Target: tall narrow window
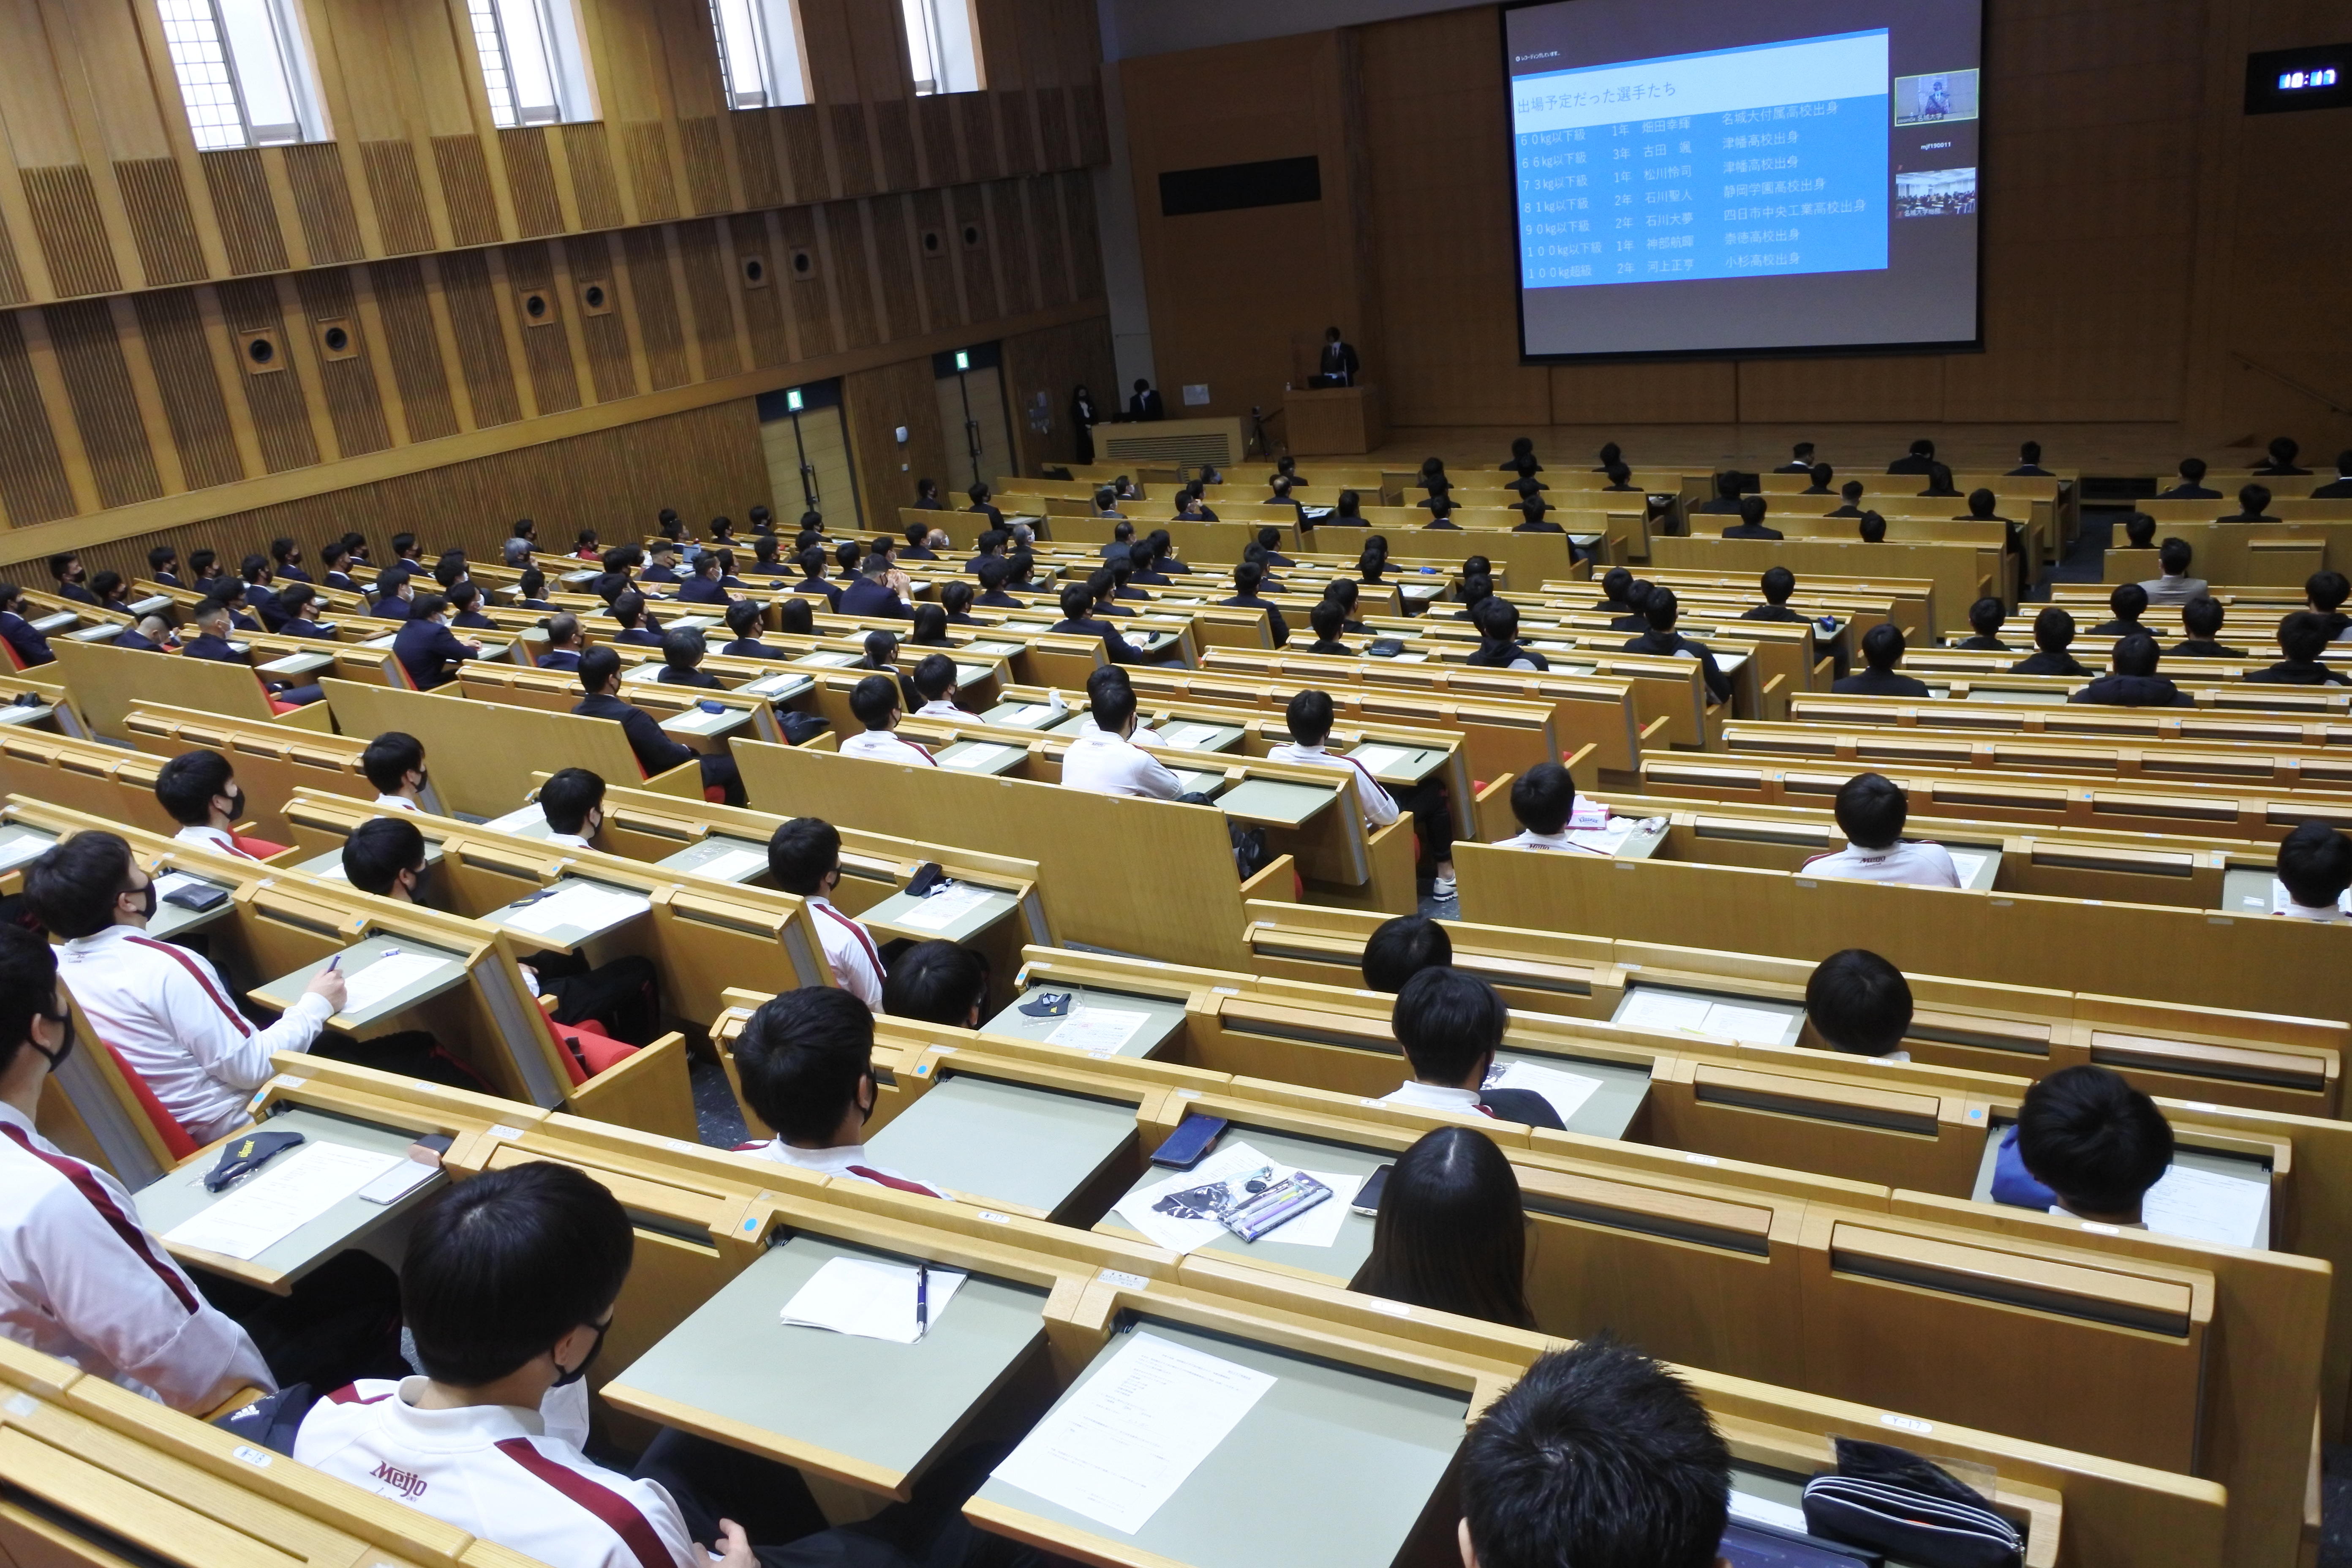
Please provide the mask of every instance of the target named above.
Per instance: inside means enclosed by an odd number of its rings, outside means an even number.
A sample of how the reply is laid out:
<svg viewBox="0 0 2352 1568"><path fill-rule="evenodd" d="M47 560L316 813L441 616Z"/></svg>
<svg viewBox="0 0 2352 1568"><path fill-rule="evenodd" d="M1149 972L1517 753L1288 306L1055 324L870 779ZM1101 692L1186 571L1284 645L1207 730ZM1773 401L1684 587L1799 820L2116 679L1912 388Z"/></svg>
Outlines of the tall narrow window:
<svg viewBox="0 0 2352 1568"><path fill-rule="evenodd" d="M793 0L709 0L729 105L738 110L800 104L810 101Z"/></svg>
<svg viewBox="0 0 2352 1568"><path fill-rule="evenodd" d="M901 0L905 19L910 66L917 95L979 90L983 82L970 0Z"/></svg>
<svg viewBox="0 0 2352 1568"><path fill-rule="evenodd" d="M202 151L320 140L326 132L297 11L285 0L159 0L159 14L195 143Z"/></svg>
<svg viewBox="0 0 2352 1568"><path fill-rule="evenodd" d="M493 120L500 127L551 123L595 117L575 19L568 0L468 0L469 14Z"/></svg>

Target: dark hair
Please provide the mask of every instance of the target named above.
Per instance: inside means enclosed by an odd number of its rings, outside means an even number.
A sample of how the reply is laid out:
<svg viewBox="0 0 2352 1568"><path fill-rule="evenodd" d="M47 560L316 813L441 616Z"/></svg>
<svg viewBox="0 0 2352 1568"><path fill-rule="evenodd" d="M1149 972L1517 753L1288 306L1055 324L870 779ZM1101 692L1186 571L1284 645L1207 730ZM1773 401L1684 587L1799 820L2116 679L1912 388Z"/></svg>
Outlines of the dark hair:
<svg viewBox="0 0 2352 1568"><path fill-rule="evenodd" d="M2134 631L2117 639L2111 653L2112 667L2116 674L2137 677L2154 676L2159 663L2159 649L2154 638L2144 631Z"/></svg>
<svg viewBox="0 0 2352 1568"><path fill-rule="evenodd" d="M2006 610L2002 600L1997 596L1986 595L1979 599L1971 605L1969 615L1970 625L1980 636L1990 637L1997 633L2006 620Z"/></svg>
<svg viewBox="0 0 2352 1568"><path fill-rule="evenodd" d="M1796 580L1792 572L1783 566L1773 566L1762 574L1759 585L1763 596L1768 602L1776 605L1783 605L1793 591Z"/></svg>
<svg viewBox="0 0 2352 1568"><path fill-rule="evenodd" d="M1832 465L1825 463L1815 463L1810 468L1808 476L1813 487L1825 489L1834 477L1834 470Z"/></svg>
<svg viewBox="0 0 2352 1568"><path fill-rule="evenodd" d="M1675 624L1678 614L1678 602L1671 588L1653 585L1642 611L1653 630L1670 630Z"/></svg>
<svg viewBox="0 0 2352 1568"><path fill-rule="evenodd" d="M814 607L805 596L793 595L776 601L776 608L779 632L798 635L811 634L814 630Z"/></svg>
<svg viewBox="0 0 2352 1568"><path fill-rule="evenodd" d="M2315 607L2324 613L2332 613L2339 609L2348 595L2352 597L2352 580L2347 580L2345 574L2332 570L2323 570L2307 578L2305 586L2306 597Z"/></svg>
<svg viewBox="0 0 2352 1568"><path fill-rule="evenodd" d="M178 552L173 547L160 544L150 549L147 558L152 570L159 571L177 558Z"/></svg>
<svg viewBox="0 0 2352 1568"><path fill-rule="evenodd" d="M730 604L725 613L725 623L737 640L750 639L759 628L763 613L757 602L740 598Z"/></svg>
<svg viewBox="0 0 2352 1568"><path fill-rule="evenodd" d="M2352 842L2327 823L2315 819L2304 822L2282 841L2276 858L2276 876L2294 902L2309 909L2335 906L2352 881Z"/></svg>
<svg viewBox="0 0 2352 1568"><path fill-rule="evenodd" d="M380 896L390 895L401 871L420 869L426 855L425 843L420 830L403 815L386 815L361 824L344 842L340 861L351 884L363 892Z"/></svg>
<svg viewBox="0 0 2352 1568"><path fill-rule="evenodd" d="M1880 623L1869 628L1862 639L1862 648L1866 663L1873 670L1892 670L1904 656L1906 645L1903 633L1892 621Z"/></svg>
<svg viewBox="0 0 2352 1568"><path fill-rule="evenodd" d="M1665 1366L1603 1335L1540 1357L1472 1428L1461 1451L1459 1478L1464 1519L1479 1568L1711 1568L1728 1518L1730 1453L1700 1403Z"/></svg>
<svg viewBox="0 0 2352 1568"><path fill-rule="evenodd" d="M699 627L675 627L664 634L663 658L667 668L689 672L697 668L707 655L707 645L704 634Z"/></svg>
<svg viewBox="0 0 2352 1568"><path fill-rule="evenodd" d="M1334 704L1329 695L1320 689L1307 689L1293 694L1286 706L1286 716L1287 727L1294 742L1302 745L1318 744L1328 736L1335 721Z"/></svg>
<svg viewBox="0 0 2352 1568"><path fill-rule="evenodd" d="M112 598L124 585L124 580L120 573L110 570L101 570L91 579L90 592L102 605ZM298 584L294 586L303 586Z"/></svg>
<svg viewBox="0 0 2352 1568"><path fill-rule="evenodd" d="M970 1026L974 1011L984 1005L989 981L989 966L981 952L949 941L933 939L905 950L888 970L884 987L883 1012L891 1016L959 1027Z"/></svg>
<svg viewBox="0 0 2352 1568"><path fill-rule="evenodd" d="M1525 1292L1527 1221L1515 1173L1504 1153L1487 1135L1471 1129L1447 1126L1424 1135L1396 1159L1381 1194L1370 1252L1350 1282L1350 1290L1530 1331L1537 1326Z"/></svg>
<svg viewBox="0 0 2352 1568"><path fill-rule="evenodd" d="M1909 450L1912 455L1932 457L1936 449L1934 442L1927 438L1918 438L1911 443Z"/></svg>
<svg viewBox="0 0 2352 1568"><path fill-rule="evenodd" d="M1874 509L1864 512L1858 521L1858 533L1863 542L1875 543L1884 542L1886 531L1886 522L1883 516Z"/></svg>
<svg viewBox="0 0 2352 1568"><path fill-rule="evenodd" d="M1913 1018L1913 998L1901 971L1878 954L1861 949L1848 949L1832 954L1818 964L1806 984L1807 1013L1818 1035L1838 1051L1878 1058L1898 1049Z"/></svg>
<svg viewBox="0 0 2352 1568"><path fill-rule="evenodd" d="M2261 516L2273 500L2273 492L2265 486L2256 483L2249 483L2242 488L2238 494L2242 514L2250 516Z"/></svg>
<svg viewBox="0 0 2352 1568"><path fill-rule="evenodd" d="M1726 471L1716 475L1715 485L1717 498L1721 500L1735 500L1739 497L1741 489L1741 478L1737 472Z"/></svg>
<svg viewBox="0 0 2352 1568"><path fill-rule="evenodd" d="M1507 1009L1491 984L1457 968L1447 966L1425 969L1407 981L1392 1008L1392 1029L1418 1079L1458 1086L1500 1046L1507 1024Z"/></svg>
<svg viewBox="0 0 2352 1568"><path fill-rule="evenodd" d="M1971 490L1966 500L1972 516L1988 518L1992 515L1997 502L1995 492L1989 488L1979 487Z"/></svg>
<svg viewBox="0 0 2352 1568"><path fill-rule="evenodd" d="M1548 761L1533 765L1513 781L1508 800L1515 817L1529 831L1548 835L1562 832L1572 815L1576 795L1573 781L1567 769L1559 763Z"/></svg>
<svg viewBox="0 0 2352 1568"><path fill-rule="evenodd" d="M418 1362L435 1381L465 1389L496 1383L543 1354L579 1326L594 1324L617 1300L629 1271L635 1239L627 1215L608 1189L573 1165L536 1160L479 1175L456 1185L423 1210L408 1238L401 1270L401 1317L413 1334Z"/></svg>
<svg viewBox="0 0 2352 1568"><path fill-rule="evenodd" d="M1865 487L1862 480L1847 480L1841 486L1841 496L1850 504L1860 500L1864 492Z"/></svg>
<svg viewBox="0 0 2352 1568"><path fill-rule="evenodd" d="M2061 607L2052 606L2039 612L2033 625L2033 637L2037 647L2045 651L2061 652L2071 644L2075 633L2075 623L2071 614Z"/></svg>
<svg viewBox="0 0 2352 1568"><path fill-rule="evenodd" d="M1631 573L1622 566L1612 566L1604 574L1601 580L1601 587L1604 594L1610 600L1622 600L1633 580Z"/></svg>
<svg viewBox="0 0 2352 1568"><path fill-rule="evenodd" d="M825 878L839 867L842 842L838 831L828 822L817 817L798 817L778 826L768 843L767 855L772 874L782 889L805 898L820 892Z"/></svg>
<svg viewBox="0 0 2352 1568"><path fill-rule="evenodd" d="M1849 779L1839 790L1834 800L1834 816L1840 828L1852 846L1874 850L1886 848L1898 841L1907 820L1907 800L1903 789L1877 773L1862 773Z"/></svg>
<svg viewBox="0 0 2352 1568"><path fill-rule="evenodd" d="M614 596L610 605L611 611L615 620L623 629L633 629L643 617L646 605L645 596L634 588L624 591ZM412 609L412 616L421 615L421 609Z"/></svg>
<svg viewBox="0 0 2352 1568"><path fill-rule="evenodd" d="M1621 462L1612 462L1605 466L1604 473L1613 486L1625 486L1633 475L1630 468Z"/></svg>
<svg viewBox="0 0 2352 1568"><path fill-rule="evenodd" d="M2148 599L2146 590L2135 583L2120 584L2111 592L2109 601L2111 612L2119 619L2136 621L2147 606Z"/></svg>
<svg viewBox="0 0 2352 1568"><path fill-rule="evenodd" d="M1065 619L1074 621L1087 618L1087 613L1096 602L1096 595L1087 583L1066 583L1059 594L1059 606Z"/></svg>
<svg viewBox="0 0 2352 1568"><path fill-rule="evenodd" d="M1368 989L1391 995L1401 992L1413 976L1429 968L1451 966L1453 952L1449 935L1436 920L1419 914L1396 916L1379 926L1366 943L1360 966Z"/></svg>
<svg viewBox="0 0 2352 1568"><path fill-rule="evenodd" d="M954 689L958 675L957 667L948 655L935 653L927 656L917 664L911 678L916 689L927 702L940 700Z"/></svg>
<svg viewBox="0 0 2352 1568"><path fill-rule="evenodd" d="M2268 443L2267 451L2273 458L2282 464L2291 464L2299 453L2299 443L2293 437L2282 435L2274 437Z"/></svg>
<svg viewBox="0 0 2352 1568"><path fill-rule="evenodd" d="M1768 506L1765 496L1759 494L1751 494L1740 498L1739 510L1743 526L1757 526L1761 524L1767 513Z"/></svg>
<svg viewBox="0 0 2352 1568"><path fill-rule="evenodd" d="M761 1005L747 1021L732 1049L744 1100L763 1123L786 1140L811 1142L830 1137L857 1097L859 1084L870 1076L874 1032L874 1015L851 992L833 987L813 986L782 993Z"/></svg>
<svg viewBox="0 0 2352 1568"><path fill-rule="evenodd" d="M212 799L228 793L234 771L230 763L219 752L209 750L196 750L179 754L165 763L157 774L153 793L173 819L185 826L201 826L210 823Z"/></svg>
<svg viewBox="0 0 2352 1568"><path fill-rule="evenodd" d="M361 768L364 776L382 795L398 792L408 771L423 771L425 752L420 741L404 731L385 731L370 742L362 754Z"/></svg>
<svg viewBox="0 0 2352 1568"><path fill-rule="evenodd" d="M1136 710L1137 700L1130 681L1123 670L1106 666L1095 671L1088 679L1087 689L1090 712L1097 730L1115 735L1124 728Z"/></svg>
<svg viewBox="0 0 2352 1568"><path fill-rule="evenodd" d="M1334 640L1345 628L1347 607L1336 598L1328 596L1317 602L1310 609L1308 618L1310 626L1319 640Z"/></svg>
<svg viewBox="0 0 2352 1568"><path fill-rule="evenodd" d="M2129 548L2149 548L2154 539L2156 519L2143 512L2135 510L2126 514L2120 521Z"/></svg>
<svg viewBox="0 0 2352 1568"><path fill-rule="evenodd" d="M945 616L951 617L968 611L975 596L971 584L961 580L951 580L940 585L939 592L939 604Z"/></svg>
<svg viewBox="0 0 2352 1568"><path fill-rule="evenodd" d="M2018 1151L2030 1175L2053 1192L2070 1213L2118 1215L2137 1210L2147 1190L2162 1178L2175 1153L2172 1130L2151 1099L2108 1068L2084 1064L2056 1070L2028 1089L2020 1109L2017 1130Z"/></svg>
<svg viewBox="0 0 2352 1568"><path fill-rule="evenodd" d="M541 787L537 799L550 827L559 833L578 836L583 829L588 813L602 806L607 786L602 776L583 768L566 767L553 773Z"/></svg>
<svg viewBox="0 0 2352 1568"><path fill-rule="evenodd" d="M28 912L52 935L68 940L92 935L113 923L115 901L131 885L135 865L128 842L116 834L92 830L80 832L48 849L31 863L25 874L23 894Z"/></svg>
<svg viewBox="0 0 2352 1568"><path fill-rule="evenodd" d="M589 692L599 692L616 677L621 666L620 656L610 646L598 646L582 653L577 669L578 678L583 689Z"/></svg>
<svg viewBox="0 0 2352 1568"><path fill-rule="evenodd" d="M886 729L893 713L901 706L900 688L894 676L876 673L860 679L851 691L849 704L853 714L869 731Z"/></svg>
<svg viewBox="0 0 2352 1568"><path fill-rule="evenodd" d="M2208 595L2200 595L2183 606L2181 613L2184 627L2195 637L2210 639L2222 627L2226 612L2221 602Z"/></svg>
<svg viewBox="0 0 2352 1568"><path fill-rule="evenodd" d="M2326 617L2314 611L2296 611L2283 618L2276 636L2280 647L2291 661L2307 663L2318 660L2330 641L2330 627Z"/></svg>
<svg viewBox="0 0 2352 1568"><path fill-rule="evenodd" d="M0 1074L12 1068L21 1047L28 1041L35 1016L49 1016L55 1001L58 964L54 947L37 933L13 922L0 925Z"/></svg>
<svg viewBox="0 0 2352 1568"><path fill-rule="evenodd" d="M982 589L989 592L998 591L1012 574L1010 563L1003 558L992 556L982 560L975 570Z"/></svg>
<svg viewBox="0 0 2352 1568"><path fill-rule="evenodd" d="M1505 598L1492 593L1477 605L1473 619L1487 641L1501 644L1516 643L1518 617L1516 607Z"/></svg>
<svg viewBox="0 0 2352 1568"><path fill-rule="evenodd" d="M2178 575L2186 572L2192 559L2192 550L2188 542L2175 537L2167 537L2159 546L2158 558L2161 570L2168 574Z"/></svg>
<svg viewBox="0 0 2352 1568"><path fill-rule="evenodd" d="M1234 568L1233 578L1239 596L1247 596L1255 595L1264 581L1265 570L1259 563L1246 560Z"/></svg>

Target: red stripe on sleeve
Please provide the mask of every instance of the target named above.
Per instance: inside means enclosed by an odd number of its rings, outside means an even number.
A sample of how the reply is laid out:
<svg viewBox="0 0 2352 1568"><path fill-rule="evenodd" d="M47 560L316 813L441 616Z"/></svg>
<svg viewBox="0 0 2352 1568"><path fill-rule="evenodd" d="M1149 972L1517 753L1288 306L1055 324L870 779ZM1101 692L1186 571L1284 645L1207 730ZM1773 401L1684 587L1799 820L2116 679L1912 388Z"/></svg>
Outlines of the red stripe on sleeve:
<svg viewBox="0 0 2352 1568"><path fill-rule="evenodd" d="M849 1173L894 1190L935 1197L943 1195L919 1183L887 1174L867 1166L853 1165L846 1168Z"/></svg>
<svg viewBox="0 0 2352 1568"><path fill-rule="evenodd" d="M541 1454L529 1439L511 1438L497 1442L496 1447L527 1471L596 1517L617 1534L644 1568L674 1568L674 1557L653 1527L635 1505L614 1491Z"/></svg>
<svg viewBox="0 0 2352 1568"><path fill-rule="evenodd" d="M172 944L140 936L132 936L125 939L133 943L166 954L188 973L243 1036L249 1037L253 1032L252 1026L220 992L190 954Z"/></svg>
<svg viewBox="0 0 2352 1568"><path fill-rule="evenodd" d="M125 1215L88 1169L73 1160L47 1153L34 1147L23 1131L13 1123L0 1122L0 1129L27 1152L66 1177L131 1250L157 1275L192 1316L199 1311L199 1305L186 1279L154 1254L145 1233Z"/></svg>

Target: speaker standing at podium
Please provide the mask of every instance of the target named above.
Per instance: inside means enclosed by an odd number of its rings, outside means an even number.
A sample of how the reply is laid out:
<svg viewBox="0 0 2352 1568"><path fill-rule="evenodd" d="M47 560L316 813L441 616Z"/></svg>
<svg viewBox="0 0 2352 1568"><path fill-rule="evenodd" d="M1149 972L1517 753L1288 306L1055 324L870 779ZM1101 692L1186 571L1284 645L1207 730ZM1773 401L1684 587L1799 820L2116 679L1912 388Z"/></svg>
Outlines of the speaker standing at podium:
<svg viewBox="0 0 2352 1568"><path fill-rule="evenodd" d="M1318 387L1342 387L1354 385L1360 368L1359 356L1352 346L1342 340L1339 328L1333 326L1327 329L1326 341L1320 352L1318 374L1312 384Z"/></svg>

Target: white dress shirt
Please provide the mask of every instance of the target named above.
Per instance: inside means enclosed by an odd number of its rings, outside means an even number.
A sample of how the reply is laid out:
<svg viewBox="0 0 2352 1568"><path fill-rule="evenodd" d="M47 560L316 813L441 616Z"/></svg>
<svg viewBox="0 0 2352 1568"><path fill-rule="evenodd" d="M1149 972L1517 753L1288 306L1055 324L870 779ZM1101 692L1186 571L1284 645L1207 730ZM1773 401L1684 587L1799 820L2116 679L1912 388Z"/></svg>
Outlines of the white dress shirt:
<svg viewBox="0 0 2352 1568"><path fill-rule="evenodd" d="M2273 912L2276 916L2320 923L2352 923L2352 914L2347 914L2339 905L2334 904L2319 907L2305 906L2287 899Z"/></svg>
<svg viewBox="0 0 2352 1568"><path fill-rule="evenodd" d="M971 717L951 701L942 699L925 702L917 711L917 717L937 718L951 720L962 720Z"/></svg>
<svg viewBox="0 0 2352 1568"><path fill-rule="evenodd" d="M1450 1111L1486 1114L1477 1090L1431 1084L1409 1079L1397 1089L1381 1099L1381 1103Z"/></svg>
<svg viewBox="0 0 2352 1568"><path fill-rule="evenodd" d="M1844 850L1811 858L1801 868L1801 875L1958 889L1961 884L1949 853L1937 843L1898 840L1895 845L1874 850L1850 844Z"/></svg>
<svg viewBox="0 0 2352 1568"><path fill-rule="evenodd" d="M1064 755L1061 783L1066 787L1097 793L1173 800L1184 792L1182 784L1169 768L1124 738L1097 730L1076 738Z"/></svg>
<svg viewBox="0 0 2352 1568"><path fill-rule="evenodd" d="M1586 854L1602 858L1612 858L1608 851L1574 840L1570 829L1553 834L1547 834L1523 829L1519 834L1497 843L1495 847Z"/></svg>
<svg viewBox="0 0 2352 1568"><path fill-rule="evenodd" d="M1347 769L1355 776L1357 795L1364 821L1368 828L1382 828L1399 820L1400 808L1396 801L1364 765L1351 757L1329 752L1324 745L1310 746L1286 742L1269 749L1269 761Z"/></svg>
<svg viewBox="0 0 2352 1568"><path fill-rule="evenodd" d="M324 996L305 993L266 1029L253 1025L235 1007L229 990L205 958L129 926L115 925L61 944L59 974L100 1039L115 1047L145 1081L162 1103L198 1143L209 1143L246 1124L248 1096L272 1075L274 1051L308 1051L333 1010Z"/></svg>
<svg viewBox="0 0 2352 1568"><path fill-rule="evenodd" d="M823 949L837 985L856 995L873 1011L881 1011L885 971L877 945L864 925L832 904L829 900L818 894L808 899Z"/></svg>
<svg viewBox="0 0 2352 1568"><path fill-rule="evenodd" d="M870 1161L863 1143L820 1149L804 1149L790 1146L780 1137L741 1147L740 1152L754 1152L764 1158L814 1173L864 1182L937 1197L946 1194L902 1173Z"/></svg>
<svg viewBox="0 0 2352 1568"><path fill-rule="evenodd" d="M938 765L929 752L919 744L903 740L888 731L868 731L841 741L839 747L841 754L908 764Z"/></svg>
<svg viewBox="0 0 2352 1568"><path fill-rule="evenodd" d="M246 1384L275 1390L268 1366L244 1329L205 1301L158 1238L139 1223L129 1194L111 1174L62 1154L15 1107L0 1101L0 1335L183 1411L203 1414Z"/></svg>
<svg viewBox="0 0 2352 1568"><path fill-rule="evenodd" d="M322 1397L304 1417L293 1445L296 1461L542 1563L579 1568L709 1568L674 1500L663 1487L599 1467L562 1436L551 1433L541 1412L516 1406L481 1405L448 1410L417 1408L427 1380L415 1376L401 1381L364 1380Z"/></svg>
<svg viewBox="0 0 2352 1568"><path fill-rule="evenodd" d="M556 845L584 849L592 847L589 839L580 835L557 833L551 831L545 836L544 842Z"/></svg>
<svg viewBox="0 0 2352 1568"><path fill-rule="evenodd" d="M378 795L373 803L378 810L416 813L420 811L418 805L408 797L398 794L383 794Z"/></svg>
<svg viewBox="0 0 2352 1568"><path fill-rule="evenodd" d="M224 830L209 826L184 826L173 835L174 841L187 844L203 850L243 860L253 861L259 859L236 845L233 836Z"/></svg>

